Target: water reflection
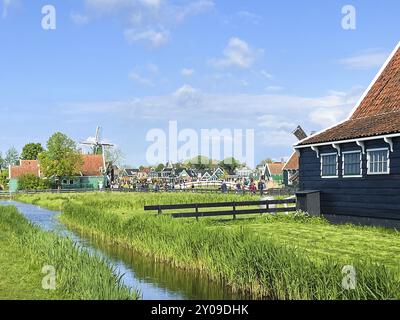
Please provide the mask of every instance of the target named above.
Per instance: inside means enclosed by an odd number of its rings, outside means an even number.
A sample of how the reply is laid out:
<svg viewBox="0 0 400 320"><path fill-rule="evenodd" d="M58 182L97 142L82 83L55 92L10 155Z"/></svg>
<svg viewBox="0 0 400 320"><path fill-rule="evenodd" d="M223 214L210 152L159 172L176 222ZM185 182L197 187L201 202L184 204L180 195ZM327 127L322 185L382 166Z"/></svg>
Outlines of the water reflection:
<svg viewBox="0 0 400 320"><path fill-rule="evenodd" d="M238 294L232 293L227 286L220 282L211 281L206 277L198 272L191 272L185 271L175 268L168 264L157 262L152 259L139 254L128 249L109 244L99 239L88 237L76 230L68 230L57 218L58 212L48 210L32 205L11 201L0 201L0 205L14 205L29 220L45 230L58 232L57 233L68 237L81 246L94 253L102 256L108 260L115 268L118 273L123 275L122 279L125 284L141 291L144 300L180 300L184 299L213 300L233 300L251 298Z"/></svg>

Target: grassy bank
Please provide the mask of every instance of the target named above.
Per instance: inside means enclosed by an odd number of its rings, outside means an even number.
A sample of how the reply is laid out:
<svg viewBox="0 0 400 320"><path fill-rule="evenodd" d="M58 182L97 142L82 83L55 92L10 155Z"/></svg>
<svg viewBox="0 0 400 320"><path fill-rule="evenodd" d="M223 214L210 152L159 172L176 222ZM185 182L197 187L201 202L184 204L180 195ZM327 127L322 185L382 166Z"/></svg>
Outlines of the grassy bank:
<svg viewBox="0 0 400 320"><path fill-rule="evenodd" d="M348 226L333 226L320 219L297 216L260 217L249 220L230 222L204 219L199 222L190 219L176 220L166 216L162 217L143 212L143 205L216 201L231 201L233 196L237 200L243 199L233 195L190 195L86 194L84 195L48 195L22 196L20 200L54 208L62 208L63 212L62 217L63 221L86 232L103 238L108 241L132 248L160 260L164 260L180 268L200 269L215 279L223 278L233 289L250 291L253 295L279 299L373 299L400 298L400 284L398 264L400 243L400 237L398 233L389 230ZM357 284L355 290L345 290L342 286L343 277L342 268L346 265L355 266Z"/></svg>
<svg viewBox="0 0 400 320"><path fill-rule="evenodd" d="M133 299L137 297L137 293L122 285L118 277L114 275L107 263L100 258L74 246L70 240L59 237L52 233L42 231L28 222L13 206L0 206L0 299L115 299ZM46 265L54 267L56 274L55 282L56 290L44 290L42 286L43 277L49 274L48 270L46 274L42 273L42 268Z"/></svg>

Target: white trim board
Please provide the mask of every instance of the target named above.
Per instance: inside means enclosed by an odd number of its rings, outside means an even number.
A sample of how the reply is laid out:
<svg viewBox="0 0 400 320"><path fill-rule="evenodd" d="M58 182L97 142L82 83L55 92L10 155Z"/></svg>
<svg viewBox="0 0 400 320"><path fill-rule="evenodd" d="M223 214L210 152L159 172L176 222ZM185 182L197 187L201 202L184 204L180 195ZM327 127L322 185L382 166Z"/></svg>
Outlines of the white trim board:
<svg viewBox="0 0 400 320"><path fill-rule="evenodd" d="M393 138L400 137L400 133L397 133L393 134L383 135L377 136L373 136L360 138L356 138L345 140L326 142L319 143L304 145L297 145L293 147L296 149L324 146L331 146L334 144L339 144L350 143L355 142L355 143L359 142L375 140L389 138Z"/></svg>

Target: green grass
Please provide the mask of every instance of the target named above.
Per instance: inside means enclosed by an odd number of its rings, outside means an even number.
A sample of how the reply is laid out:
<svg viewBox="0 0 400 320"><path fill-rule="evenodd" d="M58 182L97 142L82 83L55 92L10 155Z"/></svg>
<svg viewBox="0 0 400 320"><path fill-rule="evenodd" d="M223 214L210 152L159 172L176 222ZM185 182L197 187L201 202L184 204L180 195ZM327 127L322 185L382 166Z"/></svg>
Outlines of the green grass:
<svg viewBox="0 0 400 320"><path fill-rule="evenodd" d="M138 298L138 293L122 285L119 277L115 276L112 269L103 259L90 254L86 251L76 247L69 239L62 238L50 232L41 231L38 227L31 225L13 206L0 206L0 299L32 299L36 300L59 299L133 299ZM46 265L54 266L56 273L56 290L44 290L42 286L43 275L42 268Z"/></svg>
<svg viewBox="0 0 400 320"><path fill-rule="evenodd" d="M66 223L83 231L119 245L129 247L160 260L166 261L177 267L201 270L213 278L222 279L234 290L248 291L255 297L265 297L278 299L400 299L400 273L398 263L400 256L400 235L395 231L378 228L330 225L322 219L305 217L301 215L257 216L236 221L201 219L198 223L193 219L173 219L167 216L159 216L142 210L144 205L232 201L248 200L247 196L199 194L96 194L49 195L20 196L19 200L37 204L55 209L63 209L62 220ZM355 290L343 290L342 284L343 275L341 271L344 265L353 265L357 272L357 285Z"/></svg>

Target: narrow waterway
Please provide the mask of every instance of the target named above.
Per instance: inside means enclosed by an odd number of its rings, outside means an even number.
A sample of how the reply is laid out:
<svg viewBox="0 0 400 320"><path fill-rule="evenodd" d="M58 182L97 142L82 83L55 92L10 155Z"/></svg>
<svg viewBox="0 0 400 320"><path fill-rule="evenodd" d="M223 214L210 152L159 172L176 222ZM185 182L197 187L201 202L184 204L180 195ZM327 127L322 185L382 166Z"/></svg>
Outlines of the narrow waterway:
<svg viewBox="0 0 400 320"><path fill-rule="evenodd" d="M69 229L57 219L59 212L45 209L38 206L11 201L4 201L0 200L0 205L13 205L30 221L45 230L49 231L53 231L62 236L68 237L77 244L95 254L101 255L113 266L118 274L122 275L123 282L128 286L139 290L145 300L174 300L193 299L204 300L209 299L213 300L218 299L225 300L246 299L247 297L237 294L232 293L223 283L210 281L207 277L196 272L192 272L184 271L174 268L167 264L156 262L154 260L124 248L109 245L96 239L92 239L85 236L76 231Z"/></svg>

